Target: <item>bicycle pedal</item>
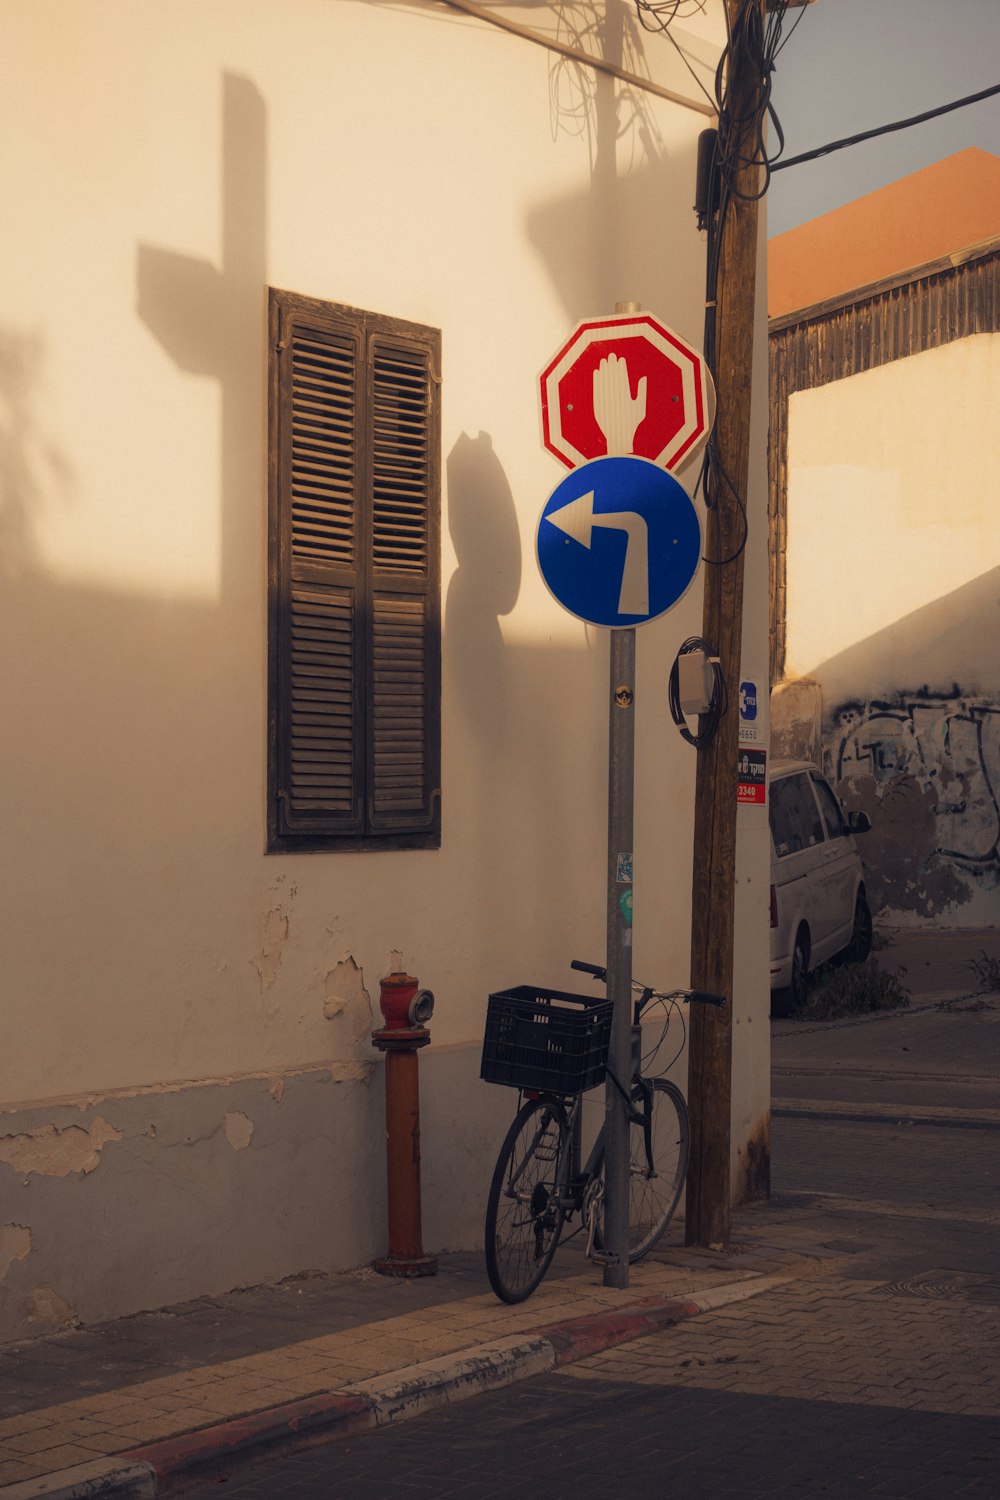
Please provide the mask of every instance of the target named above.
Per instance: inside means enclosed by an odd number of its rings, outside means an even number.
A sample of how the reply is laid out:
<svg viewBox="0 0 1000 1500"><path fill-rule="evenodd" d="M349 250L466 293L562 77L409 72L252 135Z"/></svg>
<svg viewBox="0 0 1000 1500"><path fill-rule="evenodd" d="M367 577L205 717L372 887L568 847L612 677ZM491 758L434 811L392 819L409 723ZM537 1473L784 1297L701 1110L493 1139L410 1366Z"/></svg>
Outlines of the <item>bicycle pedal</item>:
<svg viewBox="0 0 1000 1500"><path fill-rule="evenodd" d="M591 1257L595 1263L604 1266L617 1266L621 1264L621 1257L605 1249L595 1249L591 1252Z"/></svg>

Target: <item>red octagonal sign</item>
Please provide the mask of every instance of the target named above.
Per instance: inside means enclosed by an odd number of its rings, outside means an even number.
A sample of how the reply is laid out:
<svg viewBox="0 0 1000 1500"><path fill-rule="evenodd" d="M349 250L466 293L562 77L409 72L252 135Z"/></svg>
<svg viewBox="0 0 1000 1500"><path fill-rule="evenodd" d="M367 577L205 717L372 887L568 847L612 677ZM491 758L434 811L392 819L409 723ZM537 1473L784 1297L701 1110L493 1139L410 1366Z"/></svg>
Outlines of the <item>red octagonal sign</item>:
<svg viewBox="0 0 1000 1500"><path fill-rule="evenodd" d="M689 461L708 438L714 418L715 394L711 377L700 353L647 312L583 320L540 377L544 445L569 468L608 454L630 454L649 459L672 472Z"/></svg>

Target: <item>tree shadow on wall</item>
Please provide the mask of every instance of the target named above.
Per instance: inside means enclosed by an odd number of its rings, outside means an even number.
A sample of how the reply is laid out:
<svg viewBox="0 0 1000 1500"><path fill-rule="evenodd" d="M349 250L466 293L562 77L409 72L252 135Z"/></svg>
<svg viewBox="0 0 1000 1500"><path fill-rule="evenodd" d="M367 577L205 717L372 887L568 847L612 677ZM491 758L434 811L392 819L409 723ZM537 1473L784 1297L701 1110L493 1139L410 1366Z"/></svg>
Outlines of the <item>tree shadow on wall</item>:
<svg viewBox="0 0 1000 1500"><path fill-rule="evenodd" d="M203 962L217 984L251 1007L255 994L229 959L253 941L230 877L235 857L256 858L263 846L261 662L264 658L260 582L265 572L260 496L263 469L265 116L261 95L249 80L228 76L222 86L221 260L219 267L163 247L139 245L135 258L137 302L144 321L181 370L203 377L206 403L221 389L221 597L189 599L172 588L124 582L116 552L117 528L93 532L85 539L99 571L97 580L74 555L57 571L45 557L43 524L71 497L74 474L39 419L45 352L40 338L0 329L0 641L0 689L6 726L0 757L9 797L4 832L18 859L18 879L8 887L3 913L11 1006L7 1065L13 1077L34 1078L40 1067L60 1078L74 1057L97 1058L99 1087L121 1056L145 1057L152 1046L168 1053L170 1028L150 1042L147 1007L121 1005L121 996L134 988L169 1021L191 964ZM115 422L114 382L138 377L128 366L107 377L109 438L133 455L156 453L145 433ZM65 983L67 953L109 1002L96 1016ZM112 495L124 531L130 514L157 502L141 488ZM200 932L210 960L195 939L178 958L177 931ZM53 1045L38 1053L35 1017L40 1014ZM204 504L216 508L217 480L208 472ZM125 486L112 455L105 482ZM171 1055L180 1076L193 1076L190 1064ZM187 436L180 427L169 436L180 452ZM191 849L197 849L198 879L190 879ZM185 495L182 508L194 513L199 498ZM159 526L167 533L172 519L166 508Z"/></svg>
<svg viewBox="0 0 1000 1500"><path fill-rule="evenodd" d="M35 572L39 566L37 525L46 512L67 504L73 476L66 454L43 432L37 412L43 377L44 349L40 336L13 329L0 329L0 577L17 578Z"/></svg>

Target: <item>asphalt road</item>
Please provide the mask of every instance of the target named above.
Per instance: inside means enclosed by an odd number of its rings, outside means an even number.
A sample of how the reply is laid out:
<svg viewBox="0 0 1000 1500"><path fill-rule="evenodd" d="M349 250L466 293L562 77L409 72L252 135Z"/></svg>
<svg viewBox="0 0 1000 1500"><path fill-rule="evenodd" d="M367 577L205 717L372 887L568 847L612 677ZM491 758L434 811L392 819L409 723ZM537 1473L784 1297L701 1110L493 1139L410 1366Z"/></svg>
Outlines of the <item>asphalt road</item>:
<svg viewBox="0 0 1000 1500"><path fill-rule="evenodd" d="M246 1500L320 1500L320 1496L370 1500L408 1496L439 1500L488 1500L492 1497L614 1497L626 1492L686 1500L757 1496L771 1500L818 1495L828 1500L853 1500L870 1495L912 1500L995 1496L998 1451L996 1419L908 1411L876 1405L751 1395L561 1376L540 1378L486 1400L474 1401L395 1431L260 1465L243 1479L198 1489L197 1495L234 1494Z"/></svg>

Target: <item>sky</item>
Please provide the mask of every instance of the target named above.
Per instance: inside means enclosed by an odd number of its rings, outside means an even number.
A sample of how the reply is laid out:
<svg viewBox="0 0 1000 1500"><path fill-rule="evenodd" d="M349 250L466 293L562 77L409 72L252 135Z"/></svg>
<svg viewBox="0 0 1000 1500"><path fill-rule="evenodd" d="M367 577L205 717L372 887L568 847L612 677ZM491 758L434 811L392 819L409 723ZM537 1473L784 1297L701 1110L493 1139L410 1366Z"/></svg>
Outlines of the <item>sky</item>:
<svg viewBox="0 0 1000 1500"><path fill-rule="evenodd" d="M789 9L783 29L787 42L776 61L772 99L785 136L785 156L791 156L859 132L911 116L1000 83L1000 0L819 0L807 7L795 32L788 35L799 11ZM1000 155L1000 94L927 122L776 173L768 193L768 234L774 236L972 145Z"/></svg>

